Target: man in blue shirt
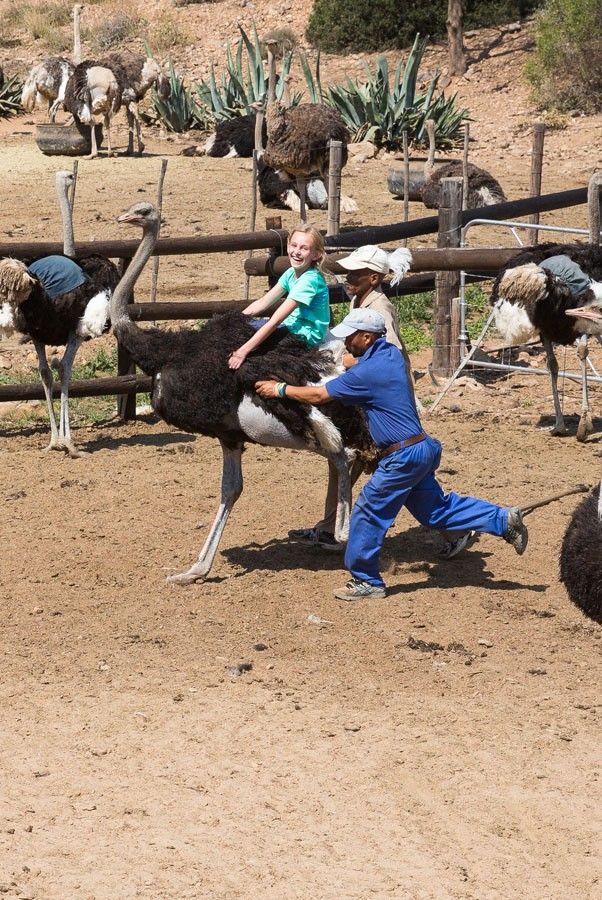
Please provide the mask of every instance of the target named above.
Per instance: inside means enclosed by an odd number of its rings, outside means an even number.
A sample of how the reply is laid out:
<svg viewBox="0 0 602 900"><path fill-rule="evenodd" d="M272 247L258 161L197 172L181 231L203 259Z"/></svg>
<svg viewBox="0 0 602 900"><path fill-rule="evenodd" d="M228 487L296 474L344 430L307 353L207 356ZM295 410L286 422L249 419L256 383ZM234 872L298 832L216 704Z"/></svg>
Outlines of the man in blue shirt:
<svg viewBox="0 0 602 900"><path fill-rule="evenodd" d="M346 405L359 405L364 410L371 436L381 452L376 470L361 492L352 510L345 563L352 576L343 589L335 591L336 598L353 601L365 597L382 598L387 594L379 569L379 557L386 534L404 504L421 524L440 530L485 532L502 537L521 555L527 547L528 534L518 507L504 508L477 498L444 493L434 474L441 461L441 444L422 430L404 360L399 350L385 340L385 320L378 312L361 308L351 312L331 333L345 341L346 349L358 362L345 372L323 385L310 387L283 386L269 380L256 383L256 391L263 397L281 396L316 405L335 399Z"/></svg>

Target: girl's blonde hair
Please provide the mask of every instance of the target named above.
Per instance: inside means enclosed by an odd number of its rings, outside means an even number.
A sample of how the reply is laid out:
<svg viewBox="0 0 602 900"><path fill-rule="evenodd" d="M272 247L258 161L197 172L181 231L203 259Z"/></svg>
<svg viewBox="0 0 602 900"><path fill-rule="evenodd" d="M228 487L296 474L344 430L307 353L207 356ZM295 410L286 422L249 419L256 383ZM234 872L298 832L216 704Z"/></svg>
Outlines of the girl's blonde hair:
<svg viewBox="0 0 602 900"><path fill-rule="evenodd" d="M316 268L321 269L321 265L325 252L325 247L324 238L321 232L313 225L306 223L301 223L292 229L289 236L289 241L291 236L296 233L301 233L311 235L314 251L320 254L318 259L313 264Z"/></svg>

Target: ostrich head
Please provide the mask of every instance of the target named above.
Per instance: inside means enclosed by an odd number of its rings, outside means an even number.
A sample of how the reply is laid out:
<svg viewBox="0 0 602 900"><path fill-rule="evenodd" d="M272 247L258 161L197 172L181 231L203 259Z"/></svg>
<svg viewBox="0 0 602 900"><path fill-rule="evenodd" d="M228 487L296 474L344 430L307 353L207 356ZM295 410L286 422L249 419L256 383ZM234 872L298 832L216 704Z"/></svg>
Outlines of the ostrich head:
<svg viewBox="0 0 602 900"><path fill-rule="evenodd" d="M171 93L171 87L169 78L164 73L159 63L153 57L147 57L143 67L141 76L143 91L153 85L160 99L167 100Z"/></svg>
<svg viewBox="0 0 602 900"><path fill-rule="evenodd" d="M142 201L133 205L123 214L118 217L117 221L121 224L127 223L137 225L146 230L152 231L156 228L157 233L160 221L157 209L149 201Z"/></svg>
<svg viewBox="0 0 602 900"><path fill-rule="evenodd" d="M566 310L565 313L568 316L586 320L594 322L599 327L595 331L602 330L602 310L601 306L591 305L584 306L572 309Z"/></svg>

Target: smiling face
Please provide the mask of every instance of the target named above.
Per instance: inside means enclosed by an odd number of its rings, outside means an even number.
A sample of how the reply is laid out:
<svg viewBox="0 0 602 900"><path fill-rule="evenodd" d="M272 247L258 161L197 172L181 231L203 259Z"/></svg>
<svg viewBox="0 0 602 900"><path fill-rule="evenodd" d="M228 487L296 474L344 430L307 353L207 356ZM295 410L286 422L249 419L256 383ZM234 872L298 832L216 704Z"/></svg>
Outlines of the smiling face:
<svg viewBox="0 0 602 900"><path fill-rule="evenodd" d="M321 252L315 248L312 234L296 231L290 235L287 247L290 262L297 275L300 274L318 261L321 257Z"/></svg>

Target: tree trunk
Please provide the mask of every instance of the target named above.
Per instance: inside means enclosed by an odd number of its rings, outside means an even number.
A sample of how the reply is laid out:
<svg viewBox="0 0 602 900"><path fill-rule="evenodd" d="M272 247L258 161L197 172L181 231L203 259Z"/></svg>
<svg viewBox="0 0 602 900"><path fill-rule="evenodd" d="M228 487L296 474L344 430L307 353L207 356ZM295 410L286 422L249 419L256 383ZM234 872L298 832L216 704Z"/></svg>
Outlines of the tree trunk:
<svg viewBox="0 0 602 900"><path fill-rule="evenodd" d="M465 49L463 43L462 12L462 4L461 0L448 0L448 15L446 23L448 39L449 71L449 75L461 75L465 73L467 68Z"/></svg>

